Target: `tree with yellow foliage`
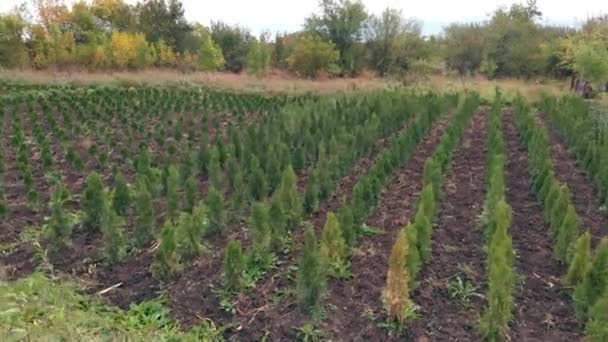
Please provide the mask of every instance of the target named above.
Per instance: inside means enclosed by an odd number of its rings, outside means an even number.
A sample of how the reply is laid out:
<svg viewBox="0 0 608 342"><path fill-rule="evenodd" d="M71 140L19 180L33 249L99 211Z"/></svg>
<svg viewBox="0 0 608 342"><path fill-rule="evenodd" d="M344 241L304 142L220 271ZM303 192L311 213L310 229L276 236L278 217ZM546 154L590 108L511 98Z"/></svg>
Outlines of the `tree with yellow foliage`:
<svg viewBox="0 0 608 342"><path fill-rule="evenodd" d="M410 298L409 289L409 277L407 263L409 245L407 235L405 230L401 229L398 234L397 239L392 249L389 261L389 267L386 286L383 292L383 300L384 306L390 319L394 319L401 323L408 319L411 315L414 305Z"/></svg>

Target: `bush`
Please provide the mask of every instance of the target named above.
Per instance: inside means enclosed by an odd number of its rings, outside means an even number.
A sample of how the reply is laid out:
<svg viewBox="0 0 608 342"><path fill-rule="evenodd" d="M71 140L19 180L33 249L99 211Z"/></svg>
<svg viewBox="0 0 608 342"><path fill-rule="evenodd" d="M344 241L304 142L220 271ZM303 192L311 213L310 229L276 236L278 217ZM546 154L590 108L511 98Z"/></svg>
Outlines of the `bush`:
<svg viewBox="0 0 608 342"><path fill-rule="evenodd" d="M177 242L179 258L180 263L184 262L188 262L199 256L202 252L202 238L206 228L207 219L206 216L206 208L201 204L193 209L192 213L181 213L179 221L179 229L177 233Z"/></svg>
<svg viewBox="0 0 608 342"><path fill-rule="evenodd" d="M176 226L168 219L162 230L159 243L160 244L156 252L153 264L151 266L151 271L154 277L155 278L161 281L169 281L175 278L175 277L179 272L179 265L177 253L176 232Z"/></svg>
<svg viewBox="0 0 608 342"><path fill-rule="evenodd" d="M316 35L307 34L299 37L292 54L288 57L287 61L290 69L297 74L304 77L315 78L322 72L331 72L336 70L339 57L339 53L335 48L334 44L323 39Z"/></svg>
<svg viewBox="0 0 608 342"><path fill-rule="evenodd" d="M101 228L101 221L104 208L103 207L106 201L103 181L100 175L93 171L87 178L85 191L82 197L82 207L84 214L84 223L89 229L98 230Z"/></svg>
<svg viewBox="0 0 608 342"><path fill-rule="evenodd" d="M135 228L135 242L138 247L143 247L149 243L154 238L155 232L155 226L156 220L152 197L149 192L148 187L145 180L140 179L137 184L135 199L135 209L136 213ZM139 177L145 177L144 175Z"/></svg>
<svg viewBox="0 0 608 342"><path fill-rule="evenodd" d="M232 291L238 291L243 286L243 273L245 269L245 260L240 241L236 240L231 240L226 247L226 253L224 265L223 279L223 283L227 290Z"/></svg>
<svg viewBox="0 0 608 342"><path fill-rule="evenodd" d="M321 256L318 249L313 227L309 225L306 228L304 237L305 241L303 256L300 258L298 272L297 287L298 301L301 308L308 314L313 314L319 310L320 304L325 292L326 284L326 275Z"/></svg>
<svg viewBox="0 0 608 342"><path fill-rule="evenodd" d="M588 310L593 307L608 286L608 238L604 237L601 241L597 248L590 268L583 280L576 288L574 294L575 309L577 316L580 320L584 320L588 318Z"/></svg>
<svg viewBox="0 0 608 342"><path fill-rule="evenodd" d="M383 298L384 307L390 319L394 319L402 323L411 316L413 308L413 304L410 298L409 289L410 276L409 273L408 260L409 242L404 229L400 230L390 255L386 286L383 292Z"/></svg>

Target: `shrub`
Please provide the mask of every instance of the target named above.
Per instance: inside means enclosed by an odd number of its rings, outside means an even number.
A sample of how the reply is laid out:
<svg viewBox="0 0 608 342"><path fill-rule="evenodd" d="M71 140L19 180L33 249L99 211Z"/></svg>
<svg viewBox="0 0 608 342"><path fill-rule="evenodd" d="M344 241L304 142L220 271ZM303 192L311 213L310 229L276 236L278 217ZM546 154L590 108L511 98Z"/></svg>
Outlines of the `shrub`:
<svg viewBox="0 0 608 342"><path fill-rule="evenodd" d="M223 283L227 290L232 291L237 291L243 286L243 274L245 267L245 258L243 254L240 241L236 240L231 240L228 244L226 248L223 277Z"/></svg>
<svg viewBox="0 0 608 342"><path fill-rule="evenodd" d="M565 184L560 187L559 194L556 201L551 208L550 219L550 224L556 237L558 237L560 233L560 228L563 221L567 212L568 206L571 201L570 197L570 193L567 186Z"/></svg>
<svg viewBox="0 0 608 342"><path fill-rule="evenodd" d="M583 280L576 288L574 294L575 309L577 316L580 320L585 320L588 316L588 311L597 301L608 286L608 238L604 237L601 241L597 248L590 268Z"/></svg>
<svg viewBox="0 0 608 342"><path fill-rule="evenodd" d="M135 228L135 242L138 247L142 247L148 244L153 239L155 232L155 222L156 220L152 197L149 192L145 179L141 179L137 182L137 186L135 198L135 209L136 213ZM146 176L139 176L142 177Z"/></svg>
<svg viewBox="0 0 608 342"><path fill-rule="evenodd" d="M426 263L429 259L431 254L432 226L432 224L425 214L425 206L423 205L419 207L415 217L413 228L416 230L417 250L422 263Z"/></svg>
<svg viewBox="0 0 608 342"><path fill-rule="evenodd" d="M156 252L153 264L151 266L151 272L156 279L163 281L169 281L175 278L179 271L179 266L177 253L176 232L176 226L168 219L162 230L159 243L160 244Z"/></svg>
<svg viewBox="0 0 608 342"><path fill-rule="evenodd" d="M422 265L420 254L417 247L418 243L417 232L414 226L410 223L404 228L406 232L408 243L408 249L407 264L409 280L409 285L412 289L416 287L416 281L417 277Z"/></svg>
<svg viewBox="0 0 608 342"><path fill-rule="evenodd" d="M103 181L100 175L93 171L87 178L85 191L82 197L82 207L84 214L84 223L89 229L98 230L101 228L101 220L103 211L103 207L106 200L105 198Z"/></svg>
<svg viewBox="0 0 608 342"><path fill-rule="evenodd" d="M115 178L115 186L113 200L113 208L116 212L118 214L122 216L126 214L131 204L131 197L130 192L125 176L119 171Z"/></svg>
<svg viewBox="0 0 608 342"><path fill-rule="evenodd" d="M411 316L413 308L413 304L410 298L409 289L410 276L408 273L408 238L404 229L400 230L390 255L386 286L383 292L383 298L384 307L390 319L394 319L402 323Z"/></svg>
<svg viewBox="0 0 608 342"><path fill-rule="evenodd" d="M338 219L334 213L328 211L321 239L320 241L323 253L324 262L328 270L328 274L332 276L339 277L346 276L347 268L347 262L346 258L347 254L347 245L342 235L342 231Z"/></svg>
<svg viewBox="0 0 608 342"><path fill-rule="evenodd" d="M273 200L269 209L269 215L271 234L271 247L275 252L279 252L284 246L287 239L286 224L286 218L280 205L277 200Z"/></svg>
<svg viewBox="0 0 608 342"><path fill-rule="evenodd" d="M320 72L324 71L328 72L336 68L336 64L339 58L339 53L331 42L325 41L317 35L306 34L299 38L294 49L292 54L288 57L287 61L290 69L299 75L312 78L316 77Z"/></svg>
<svg viewBox="0 0 608 342"><path fill-rule="evenodd" d="M591 234L588 231L580 236L576 241L573 248L573 255L568 272L565 278L565 283L571 286L578 286L583 281L591 265Z"/></svg>
<svg viewBox="0 0 608 342"><path fill-rule="evenodd" d="M308 314L314 314L318 309L325 291L326 281L326 274L324 270L324 266L318 248L313 227L309 224L306 228L304 237L305 241L303 256L300 258L298 271L297 286L298 301L301 308Z"/></svg>
<svg viewBox="0 0 608 342"><path fill-rule="evenodd" d="M205 200L206 205L208 210L208 214L209 224L206 234L210 235L223 233L225 229L226 220L226 216L224 206L224 201L221 193L215 188L211 187Z"/></svg>
<svg viewBox="0 0 608 342"><path fill-rule="evenodd" d="M349 205L343 205L338 213L338 218L342 232L342 235L347 246L347 249L350 249L355 243L357 236L357 232L354 223L354 218L351 209Z"/></svg>

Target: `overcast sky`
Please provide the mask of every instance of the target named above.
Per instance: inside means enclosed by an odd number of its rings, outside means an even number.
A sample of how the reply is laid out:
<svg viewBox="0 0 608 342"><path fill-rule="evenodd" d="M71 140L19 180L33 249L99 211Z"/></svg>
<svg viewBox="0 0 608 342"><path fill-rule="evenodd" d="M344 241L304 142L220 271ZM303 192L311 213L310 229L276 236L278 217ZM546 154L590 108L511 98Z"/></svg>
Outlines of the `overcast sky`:
<svg viewBox="0 0 608 342"><path fill-rule="evenodd" d="M294 31L299 29L303 23L306 16L318 10L318 0L215 0L211 1L197 0L182 0L184 5L187 19L207 24L212 20L221 20L230 24L239 24L250 29L256 34L266 29L273 32L282 31ZM379 13L388 6L401 9L406 17L416 18L423 22L423 31L427 34L439 33L444 25L453 22L482 21L498 6L508 6L513 3L526 1L484 0L362 0L370 13ZM538 5L543 14L544 21L555 24L576 25L590 16L608 13L608 0L538 0ZM7 11L24 0L0 0L0 11ZM137 0L127 0L134 4Z"/></svg>

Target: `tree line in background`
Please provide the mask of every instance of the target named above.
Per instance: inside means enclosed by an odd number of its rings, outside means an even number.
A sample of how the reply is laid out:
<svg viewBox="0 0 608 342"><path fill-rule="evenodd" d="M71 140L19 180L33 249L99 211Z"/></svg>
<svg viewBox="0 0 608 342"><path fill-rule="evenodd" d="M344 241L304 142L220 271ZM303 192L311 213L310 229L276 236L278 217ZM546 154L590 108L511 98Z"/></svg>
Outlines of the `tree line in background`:
<svg viewBox="0 0 608 342"><path fill-rule="evenodd" d="M80 0L69 6L62 0L30 0L30 4L21 6L9 13L0 14L0 66L7 68L62 69L75 67L93 70L138 70L153 67L176 68L183 71L199 70L240 72L245 70L260 77L273 68L287 70L301 77L313 78L323 74L331 76L356 76L366 70L372 70L382 76L397 76L436 73L449 71L462 75L481 73L489 77L563 77L575 74L595 82L608 82L608 15L590 18L579 28L543 25L540 21L541 14L535 0L498 9L483 23L450 24L438 36L423 37L420 22L406 18L400 10L388 8L378 15L369 14L360 0L320 0L320 12L307 17L301 31L270 36L267 32L256 38L247 28L214 21L209 27L185 20L183 4L178 0L143 0L131 5L122 0Z"/></svg>

